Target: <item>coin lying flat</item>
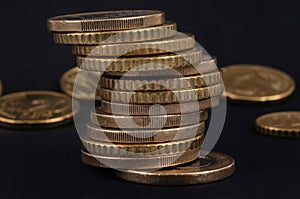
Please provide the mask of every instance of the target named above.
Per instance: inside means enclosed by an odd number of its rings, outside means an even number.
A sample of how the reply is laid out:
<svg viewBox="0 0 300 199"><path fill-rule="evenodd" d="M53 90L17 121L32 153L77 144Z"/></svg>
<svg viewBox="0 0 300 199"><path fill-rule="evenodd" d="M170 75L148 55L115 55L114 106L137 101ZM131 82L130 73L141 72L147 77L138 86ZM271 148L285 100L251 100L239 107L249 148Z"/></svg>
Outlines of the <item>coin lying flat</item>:
<svg viewBox="0 0 300 199"><path fill-rule="evenodd" d="M256 119L256 124L258 132L268 135L272 136L281 137L300 137L300 112L298 111L289 111L287 112L277 112L266 114L261 116Z"/></svg>
<svg viewBox="0 0 300 199"><path fill-rule="evenodd" d="M115 103L124 103L147 104L154 104L156 103L161 104L165 104L183 102L189 102L201 100L219 96L223 93L223 84L216 84L216 85L200 88L181 90L154 91L150 91L144 92L140 91L134 92L118 91L110 90L102 88L100 90L100 95L101 99Z"/></svg>
<svg viewBox="0 0 300 199"><path fill-rule="evenodd" d="M195 45L195 38L193 34L187 33L179 33L173 37L163 39L148 41L137 42L123 43L112 43L107 44L105 43L97 45L73 45L72 50L73 54L77 55L90 56L110 57L117 56L128 56L149 55L160 54L164 53L181 51L193 48Z"/></svg>
<svg viewBox="0 0 300 199"><path fill-rule="evenodd" d="M157 129L166 128L177 127L194 124L198 124L200 122L207 120L208 116L207 111L198 111L190 113L181 114L167 115L162 115L140 116L133 116L111 115L99 111L95 112L91 112L91 122L97 126L109 128L120 129L135 129L139 128L146 129Z"/></svg>
<svg viewBox="0 0 300 199"><path fill-rule="evenodd" d="M160 105L164 108L157 108L151 104L127 104L113 103L106 101L102 101L101 106L101 110L106 113L112 113L112 106L114 106L114 110L118 110L118 114L123 115L149 115L150 110L151 108L151 114L154 115L160 115L165 113L168 114L179 114L195 112L197 109L202 110L208 109L217 106L219 103L219 99L218 97L213 97L213 98L192 102L182 103L166 104L162 104ZM162 110L166 110L163 113Z"/></svg>
<svg viewBox="0 0 300 199"><path fill-rule="evenodd" d="M132 42L145 41L154 40L171 37L176 34L176 23L168 21L166 23L158 26L143 28L127 30L119 31L114 31L92 32L87 32L65 33L54 33L54 42L60 44L66 44L79 45L77 44L86 45L95 45L103 43L121 43Z"/></svg>
<svg viewBox="0 0 300 199"><path fill-rule="evenodd" d="M161 70L180 67L198 63L203 60L203 53L202 49L198 48L192 48L194 49L184 51L177 54L171 53L158 55L148 56L125 57L111 58L106 57L104 58L100 57L88 56L89 57L81 56L77 56L77 65L82 69L94 71L107 72L126 72L133 69L133 71L144 71Z"/></svg>
<svg viewBox="0 0 300 199"><path fill-rule="evenodd" d="M140 28L159 25L163 24L165 21L164 13L160 11L152 10L122 10L118 11L105 11L101 12L85 13L65 15L53 17L48 20L48 27L49 31L58 32L87 32L96 31L119 30L132 29L136 28Z"/></svg>
<svg viewBox="0 0 300 199"><path fill-rule="evenodd" d="M156 129L145 129L147 130L135 129L129 130L117 129L99 128L98 126L91 124L92 123L87 124L87 130L86 135L93 140L97 140L106 142L123 143L152 143L165 142L188 139L194 136L204 136L204 132L205 126L204 122L193 125L181 127L164 129L154 130Z"/></svg>
<svg viewBox="0 0 300 199"><path fill-rule="evenodd" d="M0 97L0 125L5 127L16 128L33 128L40 127L38 128L57 126L72 121L73 114L72 113L72 99L68 96L64 94L50 91L26 91L24 92L14 93ZM76 112L79 110L73 110Z"/></svg>
<svg viewBox="0 0 300 199"><path fill-rule="evenodd" d="M200 154L199 148L193 150L187 151L183 153L154 156L137 158L133 158L115 157L105 156L93 155L89 153L82 150L82 161L86 164L92 166L104 168L125 169L155 169L167 167L174 166L190 162L197 159Z"/></svg>
<svg viewBox="0 0 300 199"><path fill-rule="evenodd" d="M144 171L136 170L120 171L116 171L116 175L122 179L132 182L145 184L162 185L183 185L200 184L213 182L224 179L230 176L234 173L235 167L235 162L233 158L227 155L219 153L214 152L210 152L206 157L201 157L197 160L191 163L186 164L154 171Z"/></svg>
<svg viewBox="0 0 300 199"><path fill-rule="evenodd" d="M283 72L279 70L265 66L242 64L236 65L229 66L222 68L223 72L223 79L225 86L225 93L227 97L233 100L248 101L259 102L274 101L282 99L287 97L293 93L295 89L295 83L291 77Z"/></svg>

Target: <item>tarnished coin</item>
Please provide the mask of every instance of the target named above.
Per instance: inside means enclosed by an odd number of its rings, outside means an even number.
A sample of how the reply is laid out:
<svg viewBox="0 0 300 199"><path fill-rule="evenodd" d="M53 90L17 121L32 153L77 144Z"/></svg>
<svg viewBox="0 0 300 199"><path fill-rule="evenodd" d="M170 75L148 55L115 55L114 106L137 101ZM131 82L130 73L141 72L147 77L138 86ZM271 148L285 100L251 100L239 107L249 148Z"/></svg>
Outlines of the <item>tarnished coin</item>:
<svg viewBox="0 0 300 199"><path fill-rule="evenodd" d="M125 170L130 169L155 169L167 167L174 166L190 162L197 159L201 153L198 147L197 149L191 150L181 153L175 154L171 154L156 156L143 157L139 158L121 157L101 156L97 155L93 155L87 152L82 151L82 161L86 164L92 166L104 168L109 168L109 166L115 169L121 169ZM105 163L108 165L106 167Z"/></svg>
<svg viewBox="0 0 300 199"><path fill-rule="evenodd" d="M166 128L177 127L194 124L197 124L208 119L208 115L207 111L199 111L191 113L168 115L134 116L111 115L106 113L101 112L94 113L96 112L91 112L91 122L95 125L108 128L121 129L131 129L135 128L135 129L139 128L146 129L157 129Z"/></svg>
<svg viewBox="0 0 300 199"><path fill-rule="evenodd" d="M199 149L202 144L203 140L203 136L197 136L197 137L184 140L176 141L161 143L153 143L145 144L147 143L141 144L143 143L137 144L122 144L103 142L93 140L87 137L81 137L81 140L84 147L88 152L94 155L106 156L115 157L137 157L135 158L144 157L149 157L154 156L175 154L182 153L189 150Z"/></svg>
<svg viewBox="0 0 300 199"><path fill-rule="evenodd" d="M72 121L72 99L68 96L64 94L50 91L26 91L22 92L14 93L0 97L0 125L5 127L16 128L37 128L57 126ZM74 109L75 113L79 110L75 110Z"/></svg>
<svg viewBox="0 0 300 199"><path fill-rule="evenodd" d="M269 67L264 66L243 64L229 66L222 68L223 74L223 79L225 86L225 95L232 100L247 101L259 102L274 101L282 99L287 97L293 93L295 89L295 83L291 77L285 73L279 70Z"/></svg>
<svg viewBox="0 0 300 199"><path fill-rule="evenodd" d="M118 114L123 115L147 115L150 113L150 109L152 115L160 115L165 113L168 114L179 114L195 112L198 108L202 110L208 109L217 106L219 103L219 97L214 97L212 98L198 101L183 103L165 104L161 104L162 108L161 107L153 106L153 104L129 104L113 103L106 101L102 101L101 106L101 110L106 113L112 113L112 107L113 105L115 110L118 110ZM161 111L164 110L165 112Z"/></svg>
<svg viewBox="0 0 300 199"><path fill-rule="evenodd" d="M156 91L148 91L142 92L144 91L131 92L110 90L102 88L100 90L100 95L101 99L115 103L123 103L146 104L165 104L183 102L189 102L201 100L219 96L223 93L223 84L217 84L211 86L199 88L182 90L178 90Z"/></svg>
<svg viewBox="0 0 300 199"><path fill-rule="evenodd" d="M59 44L86 45L95 45L103 43L119 43L134 42L154 40L171 37L176 34L176 23L168 21L166 23L158 26L128 30L116 31L91 32L85 32L63 33L54 33L54 42Z"/></svg>
<svg viewBox="0 0 300 199"><path fill-rule="evenodd" d="M97 100L101 100L100 95L100 86L97 81L101 79L100 78L101 74L99 72L91 71L83 71L77 67L75 67L71 69L64 73L60 80L60 84L62 91L64 91L67 95L72 96L78 99L91 100L95 99ZM74 90L74 86L75 80L77 77L77 89ZM98 87L95 89L96 85Z"/></svg>
<svg viewBox="0 0 300 199"><path fill-rule="evenodd" d="M188 163L184 165L180 165L175 167L165 168L160 170L150 171L135 170L121 171L116 171L116 175L122 179L132 182L145 184L160 185L183 185L200 184L213 182L225 179L233 174L235 170L235 162L233 158L227 155L219 153L214 152L210 152L206 157L201 157L197 160L191 163Z"/></svg>
<svg viewBox="0 0 300 199"><path fill-rule="evenodd" d="M105 43L97 45L76 45L72 47L72 51L74 55L93 56L107 57L120 56L127 56L150 55L166 53L181 51L189 49L194 48L195 44L195 38L193 34L187 33L179 33L173 37L163 39L148 41L137 42L123 43Z"/></svg>
<svg viewBox="0 0 300 199"><path fill-rule="evenodd" d="M205 123L201 121L201 123L193 125L181 127L155 130L157 129L129 129L131 130L115 129L101 128L91 123L87 124L87 130L86 135L91 139L95 140L118 143L149 143L168 142L174 140L174 141L187 139L196 136L204 136Z"/></svg>
<svg viewBox="0 0 300 199"><path fill-rule="evenodd" d="M48 19L48 27L49 31L58 32L87 32L98 31L117 30L121 30L139 28L160 25L165 22L165 17L163 12L154 10L121 10L119 11L107 11L87 13L74 14L58 16Z"/></svg>
<svg viewBox="0 0 300 199"><path fill-rule="evenodd" d="M256 119L256 124L258 132L268 135L272 136L281 137L300 137L300 111L290 111L286 112L277 112L266 114L261 116Z"/></svg>

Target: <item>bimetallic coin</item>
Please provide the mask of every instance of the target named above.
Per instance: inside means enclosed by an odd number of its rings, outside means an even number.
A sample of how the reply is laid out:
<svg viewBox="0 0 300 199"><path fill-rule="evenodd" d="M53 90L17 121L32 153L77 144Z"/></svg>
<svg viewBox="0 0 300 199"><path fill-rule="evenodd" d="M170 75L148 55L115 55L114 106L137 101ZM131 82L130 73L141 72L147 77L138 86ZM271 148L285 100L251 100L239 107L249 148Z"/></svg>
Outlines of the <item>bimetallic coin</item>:
<svg viewBox="0 0 300 199"><path fill-rule="evenodd" d="M150 110L151 108L151 114L153 115L170 114L179 114L195 112L198 108L202 110L208 109L217 106L219 103L219 99L218 97L214 97L212 98L198 101L183 103L166 104L162 104L160 105L164 108L158 108L157 106L153 106L153 104L127 104L113 103L106 101L102 101L101 106L101 110L106 113L112 113L112 106L116 107L113 109L118 110L118 115L149 115ZM162 112L163 109L166 112Z"/></svg>
<svg viewBox="0 0 300 199"><path fill-rule="evenodd" d="M154 10L121 10L119 11L105 11L101 12L85 13L65 15L53 17L48 20L48 30L55 32L88 32L97 31L118 30L122 30L146 27L160 25L165 22L165 17L163 12Z"/></svg>
<svg viewBox="0 0 300 199"><path fill-rule="evenodd" d="M225 179L233 174L235 170L235 162L233 158L227 155L219 153L214 152L210 152L206 157L201 157L197 160L191 163L188 163L184 165L180 165L175 167L165 168L160 170L150 171L135 170L121 171L116 171L116 175L122 179L128 181L137 183L157 185L183 185L200 184L213 182Z"/></svg>
<svg viewBox="0 0 300 199"><path fill-rule="evenodd" d="M87 151L92 154L95 155L114 157L137 157L135 158L144 157L149 157L153 156L166 155L182 153L190 150L199 149L202 144L203 140L203 136L199 136L197 137L184 140L176 141L162 143L138 144L122 144L103 142L93 140L87 137L81 137L82 144Z"/></svg>
<svg viewBox="0 0 300 199"><path fill-rule="evenodd" d="M295 137L299 138L300 136L300 111L289 111L285 112L277 112L266 114L261 116L256 119L256 124L258 132L268 135L272 136L281 137L291 137L291 138Z"/></svg>
<svg viewBox="0 0 300 199"><path fill-rule="evenodd" d="M168 142L174 140L174 141L187 139L196 136L204 136L204 132L205 126L204 122L189 126L174 128L156 130L152 129L141 130L137 129L124 130L120 129L115 129L101 128L91 123L87 124L87 131L86 135L93 140L97 140L106 142L123 143L151 143Z"/></svg>
<svg viewBox="0 0 300 199"><path fill-rule="evenodd" d="M14 93L0 97L0 125L4 127L17 128L37 128L58 126L65 123L72 121L72 99L68 96L64 94L50 91L27 91L23 92ZM79 110L73 110L74 114Z"/></svg>
<svg viewBox="0 0 300 199"><path fill-rule="evenodd" d="M127 30L119 31L114 31L92 32L87 32L65 33L54 33L54 42L59 44L86 45L95 45L103 43L116 43L137 42L154 40L166 38L174 36L176 33L176 23L168 21L166 23L158 26L143 28Z"/></svg>
<svg viewBox="0 0 300 199"><path fill-rule="evenodd" d="M148 129L156 129L176 127L181 127L186 125L197 124L208 119L208 115L207 111L198 111L196 112L182 114L166 115L136 116L132 116L112 115L101 112L91 112L91 121L94 125L108 128L121 129L131 129L135 128ZM137 127L132 126L136 125Z"/></svg>
<svg viewBox="0 0 300 199"><path fill-rule="evenodd" d="M279 100L287 97L293 93L295 89L295 83L291 77L283 72L279 70L272 68L264 66L243 64L229 66L222 68L223 74L223 79L225 86L225 95L229 98L233 100L242 101L248 101L259 102L274 101Z"/></svg>
<svg viewBox="0 0 300 199"><path fill-rule="evenodd" d="M115 157L105 156L93 155L82 150L82 161L86 164L92 166L104 168L109 168L109 166L115 169L120 169L124 170L131 169L155 169L167 167L174 166L190 162L197 159L200 154L199 148L192 150L181 153L175 154L170 154L157 156L153 156L137 158L133 158ZM104 165L105 162L108 166Z"/></svg>
<svg viewBox="0 0 300 199"><path fill-rule="evenodd" d="M109 44L105 43L97 45L76 45L72 47L72 51L74 55L93 56L107 57L122 56L128 56L149 55L160 54L165 53L181 51L190 49L195 47L195 38L193 34L187 33L179 33L173 37L163 39L148 41L137 42L123 43L117 43Z"/></svg>

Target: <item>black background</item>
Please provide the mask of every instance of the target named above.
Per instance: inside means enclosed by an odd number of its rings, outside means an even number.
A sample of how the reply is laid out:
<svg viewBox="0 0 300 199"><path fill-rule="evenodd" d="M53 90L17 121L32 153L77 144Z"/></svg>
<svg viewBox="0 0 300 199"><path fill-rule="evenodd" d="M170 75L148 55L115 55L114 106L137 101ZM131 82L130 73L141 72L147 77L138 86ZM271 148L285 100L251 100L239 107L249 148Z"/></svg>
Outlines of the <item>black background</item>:
<svg viewBox="0 0 300 199"><path fill-rule="evenodd" d="M261 135L255 132L254 125L255 118L264 113L280 110L298 110L300 97L298 90L294 94L288 101L278 104L254 105L250 106L229 104L225 128L215 150L232 155L238 164L234 176L224 181L205 185L181 187L168 187L148 186L125 182L115 177L112 171L93 168L84 165L80 159L80 141L72 124L50 130L30 131L15 131L0 128L0 198L80 198L87 199L116 197L121 198L148 198L152 197L169 198L191 198L274 198L299 197L299 179L300 175L299 140L293 139L278 139ZM300 27L299 6L297 1L288 1L260 0L218 1L214 0L176 1L151 0L145 1L132 1L117 0L97 1L87 0L83 1L65 0L18 0L14 1L2 1L0 11L1 79L4 85L4 92L9 93L17 91L42 89L59 91L59 77L69 68L75 66L75 59L71 54L69 47L54 45L51 33L47 32L46 19L56 15L90 11L125 9L160 9L165 11L167 19L177 22L179 30L194 33L199 43L203 45L209 53L218 57L219 66L238 63L248 63L270 65L285 71L293 77L298 85L300 61L299 56Z"/></svg>

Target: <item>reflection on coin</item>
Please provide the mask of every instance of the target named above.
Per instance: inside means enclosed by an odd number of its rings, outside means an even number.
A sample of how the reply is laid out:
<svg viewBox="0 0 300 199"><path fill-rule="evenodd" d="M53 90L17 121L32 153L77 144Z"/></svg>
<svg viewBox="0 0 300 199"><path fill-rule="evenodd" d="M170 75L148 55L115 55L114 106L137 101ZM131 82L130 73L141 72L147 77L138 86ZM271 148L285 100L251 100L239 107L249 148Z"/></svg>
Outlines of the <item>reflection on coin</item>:
<svg viewBox="0 0 300 199"><path fill-rule="evenodd" d="M298 111L290 111L288 112L277 112L266 114L261 116L256 119L256 124L258 132L268 135L272 136L281 137L300 137L300 112Z"/></svg>
<svg viewBox="0 0 300 199"><path fill-rule="evenodd" d="M239 65L235 65L229 66L222 68L223 72L223 79L225 86L225 92L227 97L233 100L247 101L260 102L273 101L282 99L287 97L292 94L295 89L295 84L292 78L286 74L279 70L270 67L254 65L241 64Z"/></svg>
<svg viewBox="0 0 300 199"><path fill-rule="evenodd" d="M68 96L64 94L50 91L27 91L23 92L14 93L0 97L0 125L5 127L16 128L32 128L39 127L37 128L58 126L65 123L72 121L72 99ZM79 110L75 110L74 109L75 113Z"/></svg>
<svg viewBox="0 0 300 199"><path fill-rule="evenodd" d="M208 183L221 180L226 178L230 176L234 173L235 167L235 162L233 158L227 155L219 153L214 152L210 152L206 157L201 157L196 161L182 165L177 166L148 172L146 171L133 170L123 171L116 171L117 176L124 180L137 183L159 185L184 185L199 184Z"/></svg>
<svg viewBox="0 0 300 199"><path fill-rule="evenodd" d="M126 157L117 157L105 156L93 155L82 150L82 161L86 164L92 166L104 168L109 168L109 166L115 169L121 169L125 170L130 169L155 169L167 167L174 166L190 162L197 159L200 154L200 148L193 149L195 150L186 151L182 153L162 155L158 156L153 156L137 158Z"/></svg>
<svg viewBox="0 0 300 199"><path fill-rule="evenodd" d="M48 27L49 31L58 32L84 32L95 31L118 30L122 30L129 29L140 28L159 25L163 24L165 21L164 13L160 11L152 10L122 10L118 11L105 11L101 12L85 13L65 15L53 17L48 20Z"/></svg>

